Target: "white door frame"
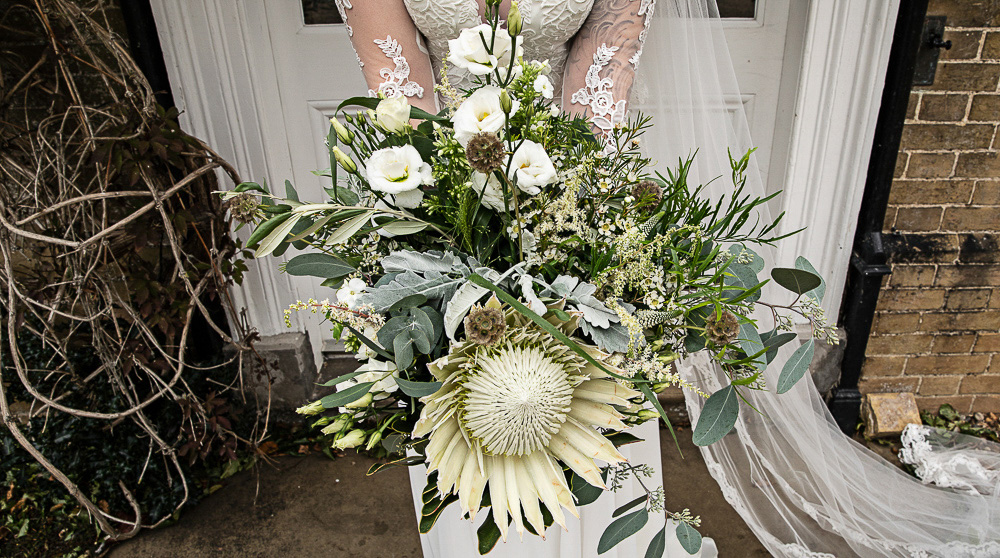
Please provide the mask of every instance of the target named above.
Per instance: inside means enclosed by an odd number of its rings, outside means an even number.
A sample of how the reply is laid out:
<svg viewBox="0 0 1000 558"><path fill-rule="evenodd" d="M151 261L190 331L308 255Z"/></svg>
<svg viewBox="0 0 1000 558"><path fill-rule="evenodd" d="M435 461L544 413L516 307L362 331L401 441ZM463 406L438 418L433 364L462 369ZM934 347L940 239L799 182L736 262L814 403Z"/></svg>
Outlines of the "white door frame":
<svg viewBox="0 0 1000 558"><path fill-rule="evenodd" d="M784 167L785 185L781 207L786 212L784 231L809 226L806 231L787 240L781 253L805 255L828 280L825 309L832 318L839 310L864 185L899 0L792 0L808 4L792 119L792 138ZM245 180L267 179L272 184L279 184L292 175L292 168L275 168L271 161L290 160L287 153L282 157L269 157L264 148L264 139L286 134L280 119L276 64L266 29L259 28L264 2L224 0L150 0L175 101L181 111L180 122L185 131L203 139L237 168ZM275 262L268 260L252 266L242 286L233 290L237 304L246 307L249 321L264 335L287 332L282 313L289 301L274 295L295 292L287 276L279 272ZM292 316L292 331L310 331L316 356L321 350L316 322L300 316ZM280 145L281 141L268 141L269 146Z"/></svg>

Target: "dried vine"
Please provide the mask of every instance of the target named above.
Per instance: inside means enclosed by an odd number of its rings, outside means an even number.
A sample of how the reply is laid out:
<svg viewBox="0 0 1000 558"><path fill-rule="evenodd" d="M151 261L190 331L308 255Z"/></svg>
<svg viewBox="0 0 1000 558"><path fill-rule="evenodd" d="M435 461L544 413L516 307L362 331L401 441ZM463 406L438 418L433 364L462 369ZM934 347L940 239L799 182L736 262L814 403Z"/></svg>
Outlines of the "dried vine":
<svg viewBox="0 0 1000 558"><path fill-rule="evenodd" d="M30 417L59 413L116 424L130 420L149 436L150 452L171 464L166 474L183 485L184 496L177 509L188 501L189 488L177 447L191 440L180 434L169 440L146 415L152 403L174 402L185 410L186 425L179 432L202 432L213 417L185 380L191 373L206 374L218 367L201 367L191 355L194 331L210 332L237 350L224 365L238 365L238 381L219 386L219 392L241 395L243 366L247 358L260 359L251 346L255 335L228 297L227 286L239 273L240 247L229 239L225 211L212 194L219 175L238 184L237 172L202 142L178 130L174 114L157 106L150 86L106 18L103 1L33 0L8 3L0 12L0 35L34 34L44 45L34 60L8 50L0 53L0 203L0 354L7 352L16 377L0 367L0 418L18 443L89 512L110 540L124 540L171 517L147 523L132 490L123 482L119 485L132 509L127 518L98 506L30 440L12 411L8 385L17 381L30 396ZM92 408L64 403L71 392L83 390L104 381L124 403L110 408ZM20 335L33 335L58 356L43 369L29 367L19 348ZM249 441L212 422L223 438L256 447L266 435L266 403L261 406L265 419ZM93 370L75 370L69 354L83 343L100 362ZM137 261L148 266L155 278L135 279ZM196 440L196 447L213 441Z"/></svg>

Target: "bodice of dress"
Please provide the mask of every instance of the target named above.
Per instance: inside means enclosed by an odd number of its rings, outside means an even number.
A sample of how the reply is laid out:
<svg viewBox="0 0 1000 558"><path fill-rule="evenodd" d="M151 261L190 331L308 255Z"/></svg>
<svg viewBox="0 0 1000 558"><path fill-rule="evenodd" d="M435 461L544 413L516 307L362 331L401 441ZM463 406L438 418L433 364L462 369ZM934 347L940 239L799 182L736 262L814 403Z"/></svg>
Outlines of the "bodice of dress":
<svg viewBox="0 0 1000 558"><path fill-rule="evenodd" d="M524 39L524 60L547 60L551 69L550 78L555 88L555 98L559 100L563 79L562 79L571 40L585 22L594 4L594 0L520 0L518 3L523 22L522 35ZM435 75L439 75L444 61L448 55L448 40L456 38L461 30L481 23L478 0L403 0L406 8L419 31L424 37ZM452 85L461 89L472 85L471 76L461 69L448 64L448 77Z"/></svg>

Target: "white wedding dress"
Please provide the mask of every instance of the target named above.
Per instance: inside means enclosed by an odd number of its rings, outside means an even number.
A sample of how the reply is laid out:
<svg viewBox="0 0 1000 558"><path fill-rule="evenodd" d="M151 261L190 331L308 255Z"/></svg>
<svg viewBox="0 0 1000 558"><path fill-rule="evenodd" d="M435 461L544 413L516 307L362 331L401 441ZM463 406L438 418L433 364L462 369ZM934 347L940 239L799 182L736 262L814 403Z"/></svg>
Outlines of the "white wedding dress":
<svg viewBox="0 0 1000 558"><path fill-rule="evenodd" d="M549 77L556 89L554 97L566 108L575 103L577 110L585 110L599 129L606 130L624 118L627 98L652 16L654 0L630 0L628 13L617 13L609 0L519 0L523 20L524 60L546 61L551 69ZM355 16L364 7L361 0L337 0L372 92L421 99L431 94L422 84L439 75L448 51L448 40L457 37L461 30L481 24L482 5L476 0L400 0L418 32L410 37L404 28L393 37L392 28L380 25L376 31ZM506 542L500 541L489 556L500 558L596 558L598 543L615 510L645 493L638 483L631 479L617 492L605 492L596 502L580 508L580 519L568 517L565 532L557 524L547 530L545 540L527 533L522 542L513 531ZM462 519L459 506L454 505L444 512L429 534L420 535L424 558L465 558L479 555L476 531L485 514L474 522ZM630 463L650 465L656 473L647 483L652 489L662 484L659 428L654 420L631 430L644 441L620 448ZM593 46L584 59L592 62L586 72L578 72L578 83L563 85L572 40L581 32L593 10L604 9L608 21L597 21L587 36ZM650 541L665 523L653 517L641 531L604 554L603 558L628 558L644 556ZM410 467L410 480L416 512L420 518L422 492L426 484L426 467ZM691 556L681 547L673 531L677 523L668 520L665 558L682 558ZM463 90L472 84L471 76L448 64L449 84ZM718 555L714 541L706 537L697 557L714 558ZM666 153L664 159L673 160L682 153ZM384 17L397 17L398 12L384 12ZM372 61L385 61L379 69ZM372 43L382 52L372 52ZM393 5L397 0L382 1Z"/></svg>

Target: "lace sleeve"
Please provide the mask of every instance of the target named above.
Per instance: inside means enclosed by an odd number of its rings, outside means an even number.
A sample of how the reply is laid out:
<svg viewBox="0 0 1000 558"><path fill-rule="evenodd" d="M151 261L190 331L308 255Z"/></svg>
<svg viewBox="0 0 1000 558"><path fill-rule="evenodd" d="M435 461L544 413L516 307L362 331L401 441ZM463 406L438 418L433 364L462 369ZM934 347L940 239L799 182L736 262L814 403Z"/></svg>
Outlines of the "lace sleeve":
<svg viewBox="0 0 1000 558"><path fill-rule="evenodd" d="M346 26L371 94L382 93L389 97L402 94L406 96L411 104L433 113L437 113L434 89L434 80L431 62L418 31L401 0L335 0Z"/></svg>
<svg viewBox="0 0 1000 558"><path fill-rule="evenodd" d="M653 11L655 0L595 0L592 11L571 45L563 85L564 109L588 117L596 129L605 133L624 119L626 112L626 101L629 97ZM565 96L570 96L567 104Z"/></svg>

